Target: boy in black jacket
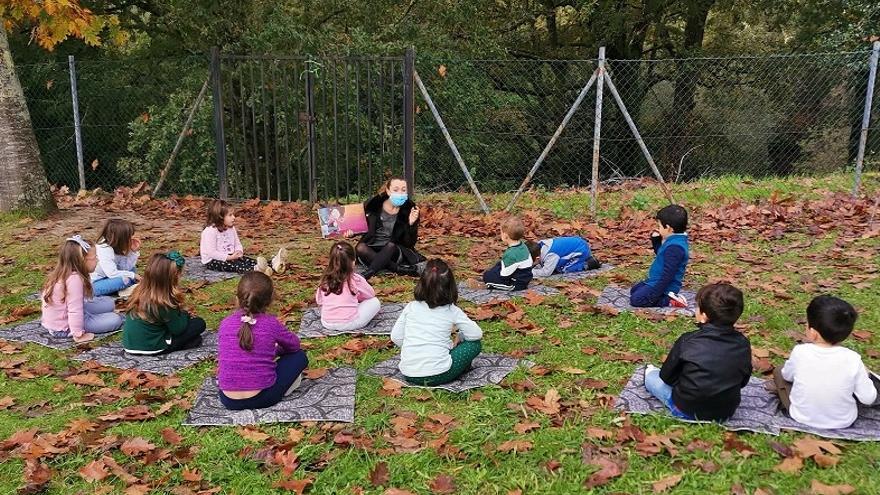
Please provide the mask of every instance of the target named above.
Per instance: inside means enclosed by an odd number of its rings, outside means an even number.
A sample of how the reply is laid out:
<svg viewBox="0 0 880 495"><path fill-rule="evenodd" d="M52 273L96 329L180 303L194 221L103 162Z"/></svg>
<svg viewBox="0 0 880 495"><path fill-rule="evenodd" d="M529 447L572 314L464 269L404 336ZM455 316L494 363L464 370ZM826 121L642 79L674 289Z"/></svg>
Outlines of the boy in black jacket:
<svg viewBox="0 0 880 495"><path fill-rule="evenodd" d="M740 390L748 383L752 370L750 341L733 326L743 312L743 295L740 290L728 284L721 283L704 286L696 295L698 330L683 334L674 344L660 370L649 364L645 371L645 388L666 405L674 416L685 419L724 421L733 415L741 400Z"/></svg>

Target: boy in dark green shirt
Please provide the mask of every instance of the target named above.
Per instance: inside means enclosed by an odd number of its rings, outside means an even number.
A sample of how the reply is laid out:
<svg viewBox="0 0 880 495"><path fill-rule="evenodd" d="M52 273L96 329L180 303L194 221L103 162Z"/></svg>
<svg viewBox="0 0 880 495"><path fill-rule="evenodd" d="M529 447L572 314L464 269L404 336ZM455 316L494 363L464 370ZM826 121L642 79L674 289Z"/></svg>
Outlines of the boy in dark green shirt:
<svg viewBox="0 0 880 495"><path fill-rule="evenodd" d="M524 225L519 217L510 217L501 224L501 238L508 246L504 252L501 261L483 274L483 280L486 284L487 288L511 291L518 290L525 290L533 277L532 269L533 261L527 246L522 240L524 236Z"/></svg>

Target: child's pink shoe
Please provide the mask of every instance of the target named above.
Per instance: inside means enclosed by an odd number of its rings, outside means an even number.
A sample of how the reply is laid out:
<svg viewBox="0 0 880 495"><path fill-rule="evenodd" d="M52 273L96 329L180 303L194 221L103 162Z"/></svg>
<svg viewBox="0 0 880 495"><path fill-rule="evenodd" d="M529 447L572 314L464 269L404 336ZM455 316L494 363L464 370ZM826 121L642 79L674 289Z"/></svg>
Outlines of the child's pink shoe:
<svg viewBox="0 0 880 495"><path fill-rule="evenodd" d="M682 308L687 308L688 304L687 300L683 295L677 294L673 292L668 292L669 302L669 306L673 307Z"/></svg>

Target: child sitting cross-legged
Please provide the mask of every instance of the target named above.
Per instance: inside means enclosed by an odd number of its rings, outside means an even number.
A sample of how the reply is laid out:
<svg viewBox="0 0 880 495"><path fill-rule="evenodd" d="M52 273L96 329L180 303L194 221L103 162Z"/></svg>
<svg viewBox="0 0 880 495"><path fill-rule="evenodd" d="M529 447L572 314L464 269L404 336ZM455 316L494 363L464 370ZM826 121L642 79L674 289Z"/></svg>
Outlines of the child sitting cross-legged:
<svg viewBox="0 0 880 495"><path fill-rule="evenodd" d="M222 200L213 200L208 204L206 226L201 233L200 246L201 263L209 270L227 272L244 273L254 270L268 274L281 273L285 270L288 253L286 248L282 247L269 263L265 257L260 256L253 258L244 255L243 248L235 226L236 217L230 204Z"/></svg>
<svg viewBox="0 0 880 495"><path fill-rule="evenodd" d="M751 350L749 339L733 327L743 311L743 295L740 290L728 284L721 283L704 286L696 296L697 309L695 317L700 329L680 335L671 349L661 369L648 365L645 371L645 387L652 395L660 400L676 417L693 420L724 421L733 415L741 400L741 389L747 385L752 371Z"/></svg>
<svg viewBox="0 0 880 495"><path fill-rule="evenodd" d="M94 295L99 296L117 294L123 297L129 296L133 287L140 278L135 272L135 266L139 258L141 242L139 238L135 236L135 229L133 224L126 220L118 218L112 218L105 223L99 236L96 248L97 262L90 276Z"/></svg>
<svg viewBox="0 0 880 495"><path fill-rule="evenodd" d="M273 315L267 312L274 299L274 288L271 279L262 272L249 272L242 276L237 289L237 301L239 308L221 322L218 332L218 381L220 402L228 409L234 410L266 408L275 405L299 386L302 374L308 364L307 356L300 346L299 338Z"/></svg>
<svg viewBox="0 0 880 495"><path fill-rule="evenodd" d="M537 242L530 241L526 243L533 260L532 274L536 277L547 277L559 273L572 273L601 268L601 263L592 254L590 246L586 239L574 236L543 239Z"/></svg>
<svg viewBox="0 0 880 495"><path fill-rule="evenodd" d="M652 247L657 256L648 270L648 278L632 287L630 294L630 304L634 307L663 307L668 306L687 307L687 300L679 295L689 258L689 246L687 233L688 215L686 210L678 205L670 205L659 210L656 216L658 229L651 234Z"/></svg>
<svg viewBox="0 0 880 495"><path fill-rule="evenodd" d="M473 361L481 352L482 329L457 306L458 293L454 275L450 267L440 259L429 260L415 288L414 295L415 299L404 308L392 329L391 339L401 349L399 369L409 383L421 386L436 386L451 382L467 371ZM454 342L452 338L453 329L458 331Z"/></svg>
<svg viewBox="0 0 880 495"><path fill-rule="evenodd" d="M107 333L117 330L122 324L122 317L115 312L115 303L112 298L105 296L92 298L92 287L88 273L94 270L97 263L96 250L78 235L66 239L60 250L58 263L46 280L41 296L42 302L41 324L51 335L71 337L77 342L84 342L94 339L94 334Z"/></svg>
<svg viewBox="0 0 880 495"><path fill-rule="evenodd" d="M501 238L507 247L503 253L501 261L483 274L483 280L488 289L496 289L510 291L518 291L525 290L533 278L532 267L533 263L531 254L523 240L525 228L520 218L511 216L501 223Z"/></svg>
<svg viewBox="0 0 880 495"><path fill-rule="evenodd" d="M206 330L206 324L203 319L193 316L183 308L183 297L178 285L180 275L185 262L181 254L175 250L165 254L155 254L149 259L142 279L135 289L127 305L127 314L123 327L123 335L122 342L125 352L132 354L147 355L161 354L198 347L202 341L201 334Z"/></svg>
<svg viewBox="0 0 880 495"><path fill-rule="evenodd" d="M795 346L783 367L774 371L774 380L781 404L789 413L792 419L815 428L828 429L838 429L850 427L858 415L857 400L863 404L870 405L876 401L878 392L859 354L840 345L852 332L858 314L847 301L831 296L823 295L812 299L807 308L806 343Z"/></svg>
<svg viewBox="0 0 880 495"><path fill-rule="evenodd" d="M355 271L356 259L354 248L346 242L338 241L331 247L328 266L325 270L316 293L316 301L321 309L321 321L324 328L340 331L351 331L365 327L379 312L381 305L368 281Z"/></svg>

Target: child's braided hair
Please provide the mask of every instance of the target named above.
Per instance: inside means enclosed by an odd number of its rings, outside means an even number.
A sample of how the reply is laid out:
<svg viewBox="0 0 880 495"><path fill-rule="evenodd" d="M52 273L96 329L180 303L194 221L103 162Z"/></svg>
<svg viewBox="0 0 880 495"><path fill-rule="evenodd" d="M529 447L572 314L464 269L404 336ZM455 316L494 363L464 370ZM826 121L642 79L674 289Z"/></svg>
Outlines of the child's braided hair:
<svg viewBox="0 0 880 495"><path fill-rule="evenodd" d="M264 273L253 271L247 273L242 276L237 289L237 299L239 308L242 312L241 323L238 333L240 347L244 350L249 351L253 350L253 334L252 327L256 322L255 315L266 312L273 300L274 292L272 280Z"/></svg>

